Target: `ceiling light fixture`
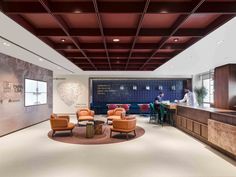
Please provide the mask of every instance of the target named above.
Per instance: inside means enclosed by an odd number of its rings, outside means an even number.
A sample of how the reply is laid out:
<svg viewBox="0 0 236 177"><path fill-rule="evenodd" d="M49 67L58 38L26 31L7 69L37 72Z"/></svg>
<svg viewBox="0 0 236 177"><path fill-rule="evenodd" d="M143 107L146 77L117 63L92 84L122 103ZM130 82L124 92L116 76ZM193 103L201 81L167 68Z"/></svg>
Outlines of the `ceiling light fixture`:
<svg viewBox="0 0 236 177"><path fill-rule="evenodd" d="M3 46L4 45L8 47L10 46L10 44L6 42L3 42Z"/></svg>
<svg viewBox="0 0 236 177"><path fill-rule="evenodd" d="M75 12L73 13L78 13L76 14L81 13L81 11L77 9L73 11Z"/></svg>
<svg viewBox="0 0 236 177"><path fill-rule="evenodd" d="M41 58L39 58L39 61L43 61L43 59Z"/></svg>
<svg viewBox="0 0 236 177"><path fill-rule="evenodd" d="M117 38L115 38L114 37L113 42L119 42L121 40Z"/></svg>
<svg viewBox="0 0 236 177"><path fill-rule="evenodd" d="M65 39L61 39L61 42L65 42L66 40Z"/></svg>
<svg viewBox="0 0 236 177"><path fill-rule="evenodd" d="M178 38L174 38L174 42L178 42L180 40Z"/></svg>
<svg viewBox="0 0 236 177"><path fill-rule="evenodd" d="M160 13L164 13L165 14L169 12L166 10L161 10Z"/></svg>
<svg viewBox="0 0 236 177"><path fill-rule="evenodd" d="M216 43L219 45L223 43L223 40L221 40Z"/></svg>

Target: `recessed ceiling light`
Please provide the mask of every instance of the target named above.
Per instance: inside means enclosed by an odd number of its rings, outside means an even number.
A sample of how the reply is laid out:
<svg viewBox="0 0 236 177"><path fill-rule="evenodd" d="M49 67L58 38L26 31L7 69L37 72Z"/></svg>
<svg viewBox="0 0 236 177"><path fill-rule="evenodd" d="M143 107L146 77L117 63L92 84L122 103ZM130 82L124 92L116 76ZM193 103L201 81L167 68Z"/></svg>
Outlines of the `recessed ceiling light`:
<svg viewBox="0 0 236 177"><path fill-rule="evenodd" d="M117 38L115 38L114 37L113 42L119 42L121 40Z"/></svg>
<svg viewBox="0 0 236 177"><path fill-rule="evenodd" d="M10 46L10 44L6 42L3 42L3 46L4 45L8 47Z"/></svg>
<svg viewBox="0 0 236 177"><path fill-rule="evenodd" d="M81 13L81 11L77 9L73 11L75 12L73 13Z"/></svg>
<svg viewBox="0 0 236 177"><path fill-rule="evenodd" d="M168 11L166 10L161 10L160 13L168 13Z"/></svg>
<svg viewBox="0 0 236 177"><path fill-rule="evenodd" d="M65 42L66 40L65 39L61 39L61 42Z"/></svg>
<svg viewBox="0 0 236 177"><path fill-rule="evenodd" d="M39 61L43 61L43 59L41 58L39 58Z"/></svg>
<svg viewBox="0 0 236 177"><path fill-rule="evenodd" d="M216 43L219 45L223 43L223 40L221 40Z"/></svg>
<svg viewBox="0 0 236 177"><path fill-rule="evenodd" d="M174 38L174 42L178 42L180 40L178 38Z"/></svg>

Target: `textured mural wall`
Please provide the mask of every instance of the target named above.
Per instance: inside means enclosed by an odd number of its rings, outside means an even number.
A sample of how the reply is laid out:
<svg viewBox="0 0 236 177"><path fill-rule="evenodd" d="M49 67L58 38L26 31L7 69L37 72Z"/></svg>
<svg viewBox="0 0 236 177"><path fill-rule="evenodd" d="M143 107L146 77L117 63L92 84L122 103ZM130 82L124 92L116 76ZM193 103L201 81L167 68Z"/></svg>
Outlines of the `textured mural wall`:
<svg viewBox="0 0 236 177"><path fill-rule="evenodd" d="M52 83L53 75L52 71L45 69L29 63L23 61L0 53L0 114L0 136L4 135L22 128L26 127L44 120L48 119L52 111ZM24 78L46 81L48 89L47 104L27 107L24 106Z"/></svg>
<svg viewBox="0 0 236 177"><path fill-rule="evenodd" d="M54 85L53 92L54 93L53 100L54 103L53 112L58 113L65 113L74 114L78 108L84 107L88 107L88 77L86 76L71 76L67 75L65 76L58 76L54 78L53 85Z"/></svg>

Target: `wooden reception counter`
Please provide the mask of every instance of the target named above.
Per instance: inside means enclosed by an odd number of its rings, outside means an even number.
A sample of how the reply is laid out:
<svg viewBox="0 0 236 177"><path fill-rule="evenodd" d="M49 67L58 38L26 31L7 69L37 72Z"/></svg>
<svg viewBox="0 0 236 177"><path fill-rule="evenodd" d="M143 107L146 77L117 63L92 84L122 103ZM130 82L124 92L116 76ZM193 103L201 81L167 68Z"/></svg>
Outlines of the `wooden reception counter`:
<svg viewBox="0 0 236 177"><path fill-rule="evenodd" d="M236 160L236 111L228 110L213 108L207 108L191 106L181 105L177 105L176 120L176 127L200 140L219 150L220 151Z"/></svg>

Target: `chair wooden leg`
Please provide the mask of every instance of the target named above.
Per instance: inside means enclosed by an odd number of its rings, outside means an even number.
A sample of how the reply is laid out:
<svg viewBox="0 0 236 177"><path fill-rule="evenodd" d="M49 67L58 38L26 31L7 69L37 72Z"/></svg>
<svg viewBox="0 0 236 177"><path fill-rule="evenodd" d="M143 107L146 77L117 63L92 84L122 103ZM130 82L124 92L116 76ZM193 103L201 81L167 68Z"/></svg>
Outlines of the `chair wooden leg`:
<svg viewBox="0 0 236 177"><path fill-rule="evenodd" d="M73 134L72 129L71 131L70 129L71 137Z"/></svg>
<svg viewBox="0 0 236 177"><path fill-rule="evenodd" d="M55 132L57 131L53 130L52 137L56 136L55 135Z"/></svg>
<svg viewBox="0 0 236 177"><path fill-rule="evenodd" d="M110 138L112 138L112 130L110 130Z"/></svg>
<svg viewBox="0 0 236 177"><path fill-rule="evenodd" d="M136 131L134 129L134 135L136 138Z"/></svg>

